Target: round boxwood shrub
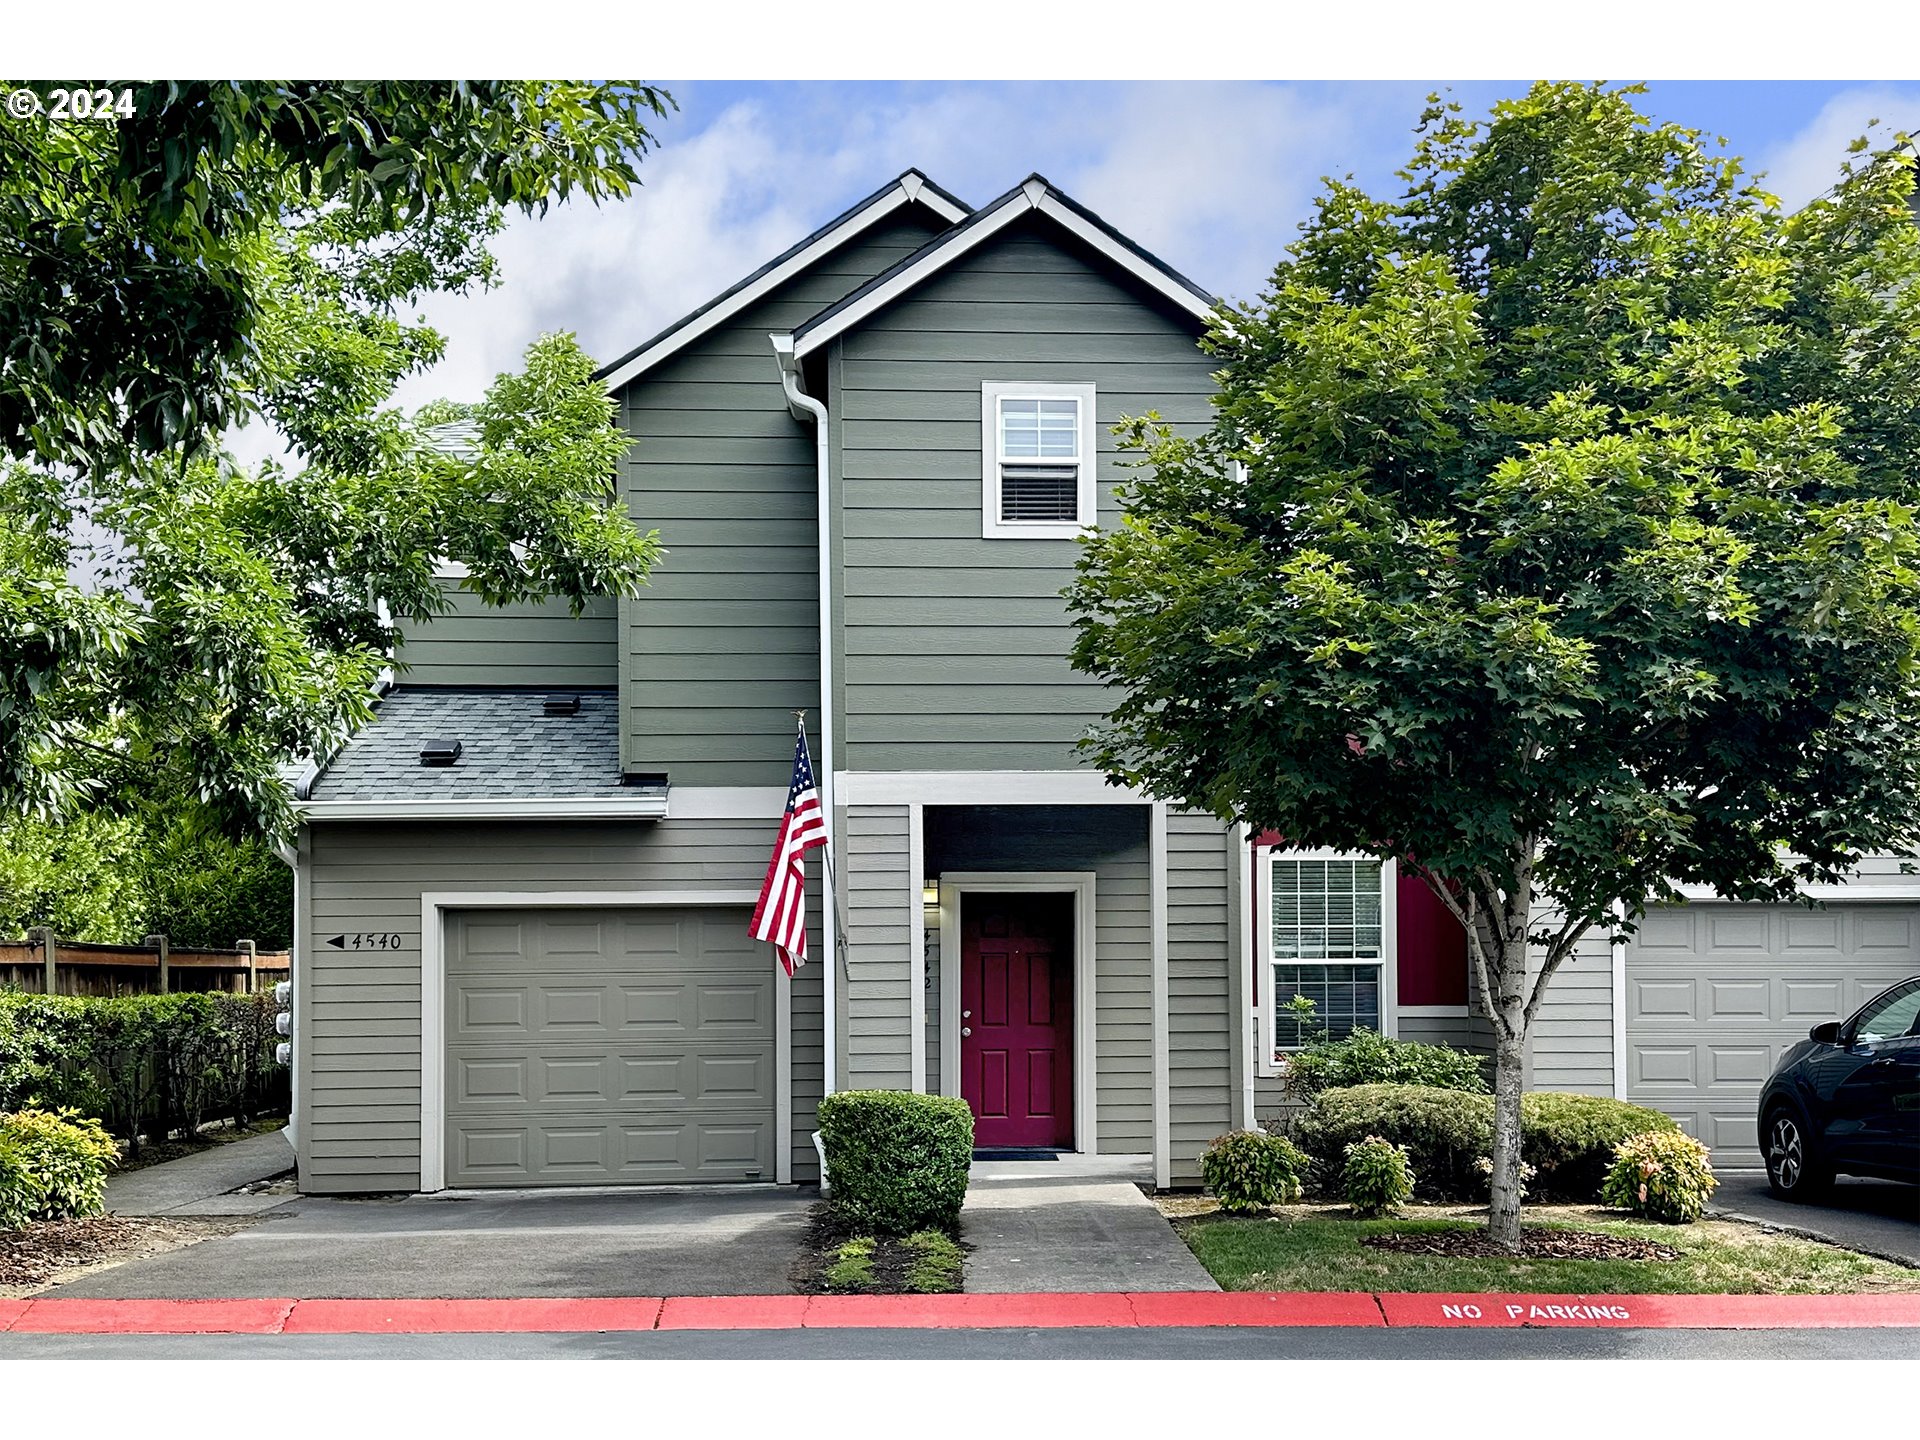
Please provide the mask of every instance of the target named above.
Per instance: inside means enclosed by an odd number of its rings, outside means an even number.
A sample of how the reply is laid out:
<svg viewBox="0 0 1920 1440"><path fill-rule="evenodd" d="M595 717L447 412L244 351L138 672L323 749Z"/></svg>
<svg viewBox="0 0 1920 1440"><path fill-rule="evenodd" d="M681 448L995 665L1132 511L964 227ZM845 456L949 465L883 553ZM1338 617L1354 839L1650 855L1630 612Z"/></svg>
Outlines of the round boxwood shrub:
<svg viewBox="0 0 1920 1440"><path fill-rule="evenodd" d="M1395 1084L1414 1085L1486 1094L1485 1058L1446 1046L1398 1040L1361 1027L1340 1041L1325 1041L1309 1046L1287 1057L1285 1086L1295 1097L1310 1098L1328 1089L1368 1084Z"/></svg>
<svg viewBox="0 0 1920 1440"><path fill-rule="evenodd" d="M819 1128L828 1166L830 1213L849 1229L864 1234L906 1235L931 1227L953 1232L965 1197L973 1145L973 1117L964 1099L886 1090L853 1090L828 1095L819 1106Z"/></svg>
<svg viewBox="0 0 1920 1440"><path fill-rule="evenodd" d="M1324 1189L1337 1193L1349 1146L1374 1137L1405 1148L1422 1197L1437 1200L1472 1198L1482 1187L1474 1162L1490 1151L1492 1140L1492 1100L1489 1096L1413 1085L1368 1085L1325 1090L1296 1124L1296 1137L1313 1162L1314 1179Z"/></svg>
<svg viewBox="0 0 1920 1440"><path fill-rule="evenodd" d="M1626 1140L1648 1133L1678 1131L1677 1123L1666 1114L1609 1097L1561 1092L1543 1092L1523 1096L1523 1155L1537 1173L1530 1191L1535 1198L1592 1204L1614 1162L1616 1147Z"/></svg>
<svg viewBox="0 0 1920 1440"><path fill-rule="evenodd" d="M1411 1198L1415 1179L1406 1147L1394 1144L1378 1136L1369 1136L1346 1147L1341 1177L1342 1192L1356 1217L1369 1218L1394 1214Z"/></svg>
<svg viewBox="0 0 1920 1440"><path fill-rule="evenodd" d="M0 1116L0 1229L18 1228L34 1221L98 1215L103 1207L107 1168L117 1157L117 1147L98 1121L70 1111L25 1110Z"/></svg>
<svg viewBox="0 0 1920 1440"><path fill-rule="evenodd" d="M1602 1190L1602 1202L1665 1223L1691 1223L1697 1220L1718 1183L1711 1169L1708 1149L1702 1142L1675 1129L1638 1134L1620 1144Z"/></svg>
<svg viewBox="0 0 1920 1440"><path fill-rule="evenodd" d="M1232 1131L1215 1138L1202 1155L1200 1165L1203 1183L1217 1198L1223 1212L1256 1212L1274 1204L1298 1200L1308 1164L1307 1156L1287 1138L1259 1130Z"/></svg>

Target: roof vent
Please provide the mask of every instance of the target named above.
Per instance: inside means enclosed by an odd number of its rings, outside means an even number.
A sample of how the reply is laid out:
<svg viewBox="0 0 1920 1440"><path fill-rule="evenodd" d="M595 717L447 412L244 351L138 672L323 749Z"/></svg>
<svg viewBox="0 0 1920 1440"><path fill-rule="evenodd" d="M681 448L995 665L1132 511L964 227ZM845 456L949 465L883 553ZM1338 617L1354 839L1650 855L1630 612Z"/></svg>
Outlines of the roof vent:
<svg viewBox="0 0 1920 1440"><path fill-rule="evenodd" d="M463 746L459 739L433 738L424 742L419 752L420 765L445 767L454 765L461 757Z"/></svg>
<svg viewBox="0 0 1920 1440"><path fill-rule="evenodd" d="M581 708L581 699L577 693L553 693L546 696L543 705L543 714L550 716L565 716L578 714Z"/></svg>

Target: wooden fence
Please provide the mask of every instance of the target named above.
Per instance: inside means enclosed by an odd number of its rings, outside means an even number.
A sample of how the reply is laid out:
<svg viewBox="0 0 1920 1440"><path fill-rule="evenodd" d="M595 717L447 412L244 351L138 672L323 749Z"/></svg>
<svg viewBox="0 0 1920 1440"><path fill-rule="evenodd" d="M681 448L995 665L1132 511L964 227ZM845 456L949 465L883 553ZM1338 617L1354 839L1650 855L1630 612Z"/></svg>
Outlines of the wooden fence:
<svg viewBox="0 0 1920 1440"><path fill-rule="evenodd" d="M0 940L0 989L82 996L109 996L192 991L222 991L246 993L265 989L290 975L290 953L259 951L252 941L241 940L233 949L172 948L165 936L149 936L142 946L118 946L59 940L47 929L34 929L23 940Z"/></svg>

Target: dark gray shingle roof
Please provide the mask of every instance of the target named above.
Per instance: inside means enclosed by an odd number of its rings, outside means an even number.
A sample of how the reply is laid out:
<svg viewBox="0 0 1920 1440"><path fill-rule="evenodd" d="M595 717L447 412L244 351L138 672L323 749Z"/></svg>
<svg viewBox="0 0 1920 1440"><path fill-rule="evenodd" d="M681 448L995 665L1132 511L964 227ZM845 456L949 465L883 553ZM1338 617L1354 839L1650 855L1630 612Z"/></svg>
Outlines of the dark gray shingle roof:
<svg viewBox="0 0 1920 1440"><path fill-rule="evenodd" d="M572 798L621 795L617 695L613 689L527 690L399 687L383 698L375 721L353 738L333 759L310 788L314 801L384 801ZM451 767L421 766L418 751L427 739L459 739L463 748L459 761ZM547 693L579 694L579 714L550 717L542 712Z"/></svg>

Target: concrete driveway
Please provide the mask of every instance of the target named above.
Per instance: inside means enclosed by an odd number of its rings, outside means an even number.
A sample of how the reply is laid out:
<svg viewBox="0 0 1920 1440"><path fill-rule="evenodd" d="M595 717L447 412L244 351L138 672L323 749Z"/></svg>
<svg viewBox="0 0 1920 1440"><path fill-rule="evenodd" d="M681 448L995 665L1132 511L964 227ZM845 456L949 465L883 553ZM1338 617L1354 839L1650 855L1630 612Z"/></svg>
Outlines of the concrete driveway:
<svg viewBox="0 0 1920 1440"><path fill-rule="evenodd" d="M1763 1171L1723 1172L1710 1208L1714 1212L1799 1232L1845 1247L1920 1267L1920 1187L1841 1176L1821 1203L1788 1203L1772 1197Z"/></svg>
<svg viewBox="0 0 1920 1440"><path fill-rule="evenodd" d="M274 1209L250 1228L77 1279L53 1292L63 1296L163 1298L258 1297L329 1298L476 1297L574 1295L708 1295L785 1293L806 1231L811 1191L746 1189L734 1191L537 1194L354 1199L303 1197Z"/></svg>

